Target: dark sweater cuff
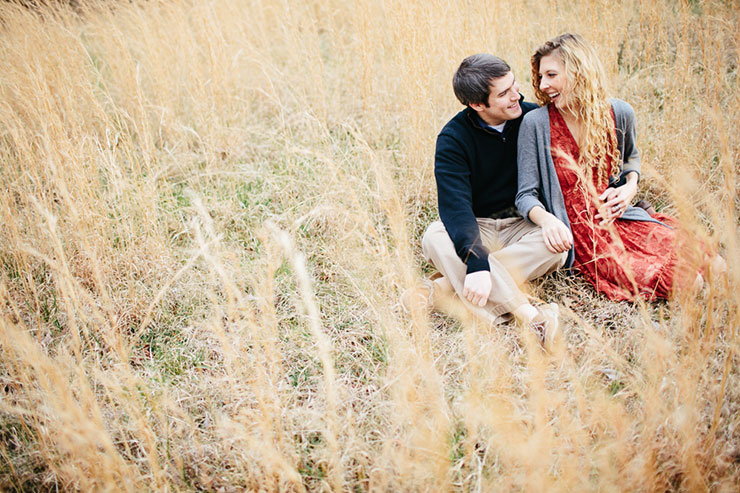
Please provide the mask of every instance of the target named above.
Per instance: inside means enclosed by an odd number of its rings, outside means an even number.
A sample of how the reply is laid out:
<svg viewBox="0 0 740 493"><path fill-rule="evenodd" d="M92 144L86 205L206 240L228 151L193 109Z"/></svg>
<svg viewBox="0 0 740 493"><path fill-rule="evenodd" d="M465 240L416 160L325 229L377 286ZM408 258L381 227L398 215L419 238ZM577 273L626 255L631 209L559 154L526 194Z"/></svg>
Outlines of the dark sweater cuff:
<svg viewBox="0 0 740 493"><path fill-rule="evenodd" d="M487 256L482 258L471 255L467 261L467 274L469 274L480 271L490 271L490 267Z"/></svg>

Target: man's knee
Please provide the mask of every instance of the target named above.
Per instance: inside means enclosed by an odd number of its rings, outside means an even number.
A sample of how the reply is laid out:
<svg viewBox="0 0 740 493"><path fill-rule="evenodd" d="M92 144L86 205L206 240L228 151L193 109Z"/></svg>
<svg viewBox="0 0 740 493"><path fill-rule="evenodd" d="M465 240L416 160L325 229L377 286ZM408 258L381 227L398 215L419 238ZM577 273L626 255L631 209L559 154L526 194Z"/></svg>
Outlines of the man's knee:
<svg viewBox="0 0 740 493"><path fill-rule="evenodd" d="M432 258L431 252L440 247L440 245L451 241L448 234L441 221L435 221L429 225L422 237L422 251L425 257L428 259Z"/></svg>
<svg viewBox="0 0 740 493"><path fill-rule="evenodd" d="M565 265L568 257L568 251L564 252L551 252L547 247L544 241L544 237L540 229L539 229L530 235L529 241L536 245L537 255L539 258L543 259L543 263L547 266L547 272L551 272L561 268Z"/></svg>
<svg viewBox="0 0 740 493"><path fill-rule="evenodd" d="M544 254L546 268L547 273L553 272L557 270L562 268L565 264L567 260L568 256L568 252L562 252L554 253L548 250Z"/></svg>
<svg viewBox="0 0 740 493"><path fill-rule="evenodd" d="M556 269L560 269L560 268L564 267L568 257L568 251L564 252L562 252L555 254L554 254L556 258Z"/></svg>

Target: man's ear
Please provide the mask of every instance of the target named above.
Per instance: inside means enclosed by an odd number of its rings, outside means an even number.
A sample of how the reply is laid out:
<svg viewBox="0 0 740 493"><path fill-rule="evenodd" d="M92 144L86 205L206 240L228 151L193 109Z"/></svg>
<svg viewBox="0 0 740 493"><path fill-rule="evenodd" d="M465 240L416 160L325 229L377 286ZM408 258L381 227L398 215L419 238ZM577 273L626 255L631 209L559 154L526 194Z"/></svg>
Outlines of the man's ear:
<svg viewBox="0 0 740 493"><path fill-rule="evenodd" d="M481 112L487 107L482 103L469 103L469 107L477 112Z"/></svg>

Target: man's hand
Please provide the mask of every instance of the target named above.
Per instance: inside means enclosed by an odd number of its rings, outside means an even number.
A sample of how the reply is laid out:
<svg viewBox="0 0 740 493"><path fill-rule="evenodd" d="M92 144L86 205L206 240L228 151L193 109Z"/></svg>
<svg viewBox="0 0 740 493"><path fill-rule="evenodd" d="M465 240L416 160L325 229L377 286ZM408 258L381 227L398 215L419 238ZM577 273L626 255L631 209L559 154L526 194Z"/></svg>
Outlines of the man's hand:
<svg viewBox="0 0 740 493"><path fill-rule="evenodd" d="M541 225L545 244L549 251L556 253L566 252L573 246L573 237L569 228L559 219L553 215L548 213L547 217L543 218Z"/></svg>
<svg viewBox="0 0 740 493"><path fill-rule="evenodd" d="M478 271L466 275L464 282L463 296L474 305L482 307L486 304L491 291L492 283L489 271Z"/></svg>
<svg viewBox="0 0 740 493"><path fill-rule="evenodd" d="M637 192L637 177L636 173L631 173L626 177L628 178L625 184L619 187L613 188L608 188L599 196L599 200L604 202L594 219L600 220L600 225L605 225L622 216L626 209L631 203Z"/></svg>

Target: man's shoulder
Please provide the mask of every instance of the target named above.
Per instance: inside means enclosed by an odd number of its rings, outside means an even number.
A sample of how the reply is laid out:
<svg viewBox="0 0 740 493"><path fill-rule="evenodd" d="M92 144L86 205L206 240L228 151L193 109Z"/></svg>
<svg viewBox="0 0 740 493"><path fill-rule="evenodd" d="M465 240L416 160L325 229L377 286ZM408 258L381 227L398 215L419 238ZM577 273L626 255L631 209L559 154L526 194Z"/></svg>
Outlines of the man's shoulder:
<svg viewBox="0 0 740 493"><path fill-rule="evenodd" d="M459 112L446 123L438 135L444 135L459 136L460 133L468 133L472 128L472 123L468 114L468 109L466 108Z"/></svg>

